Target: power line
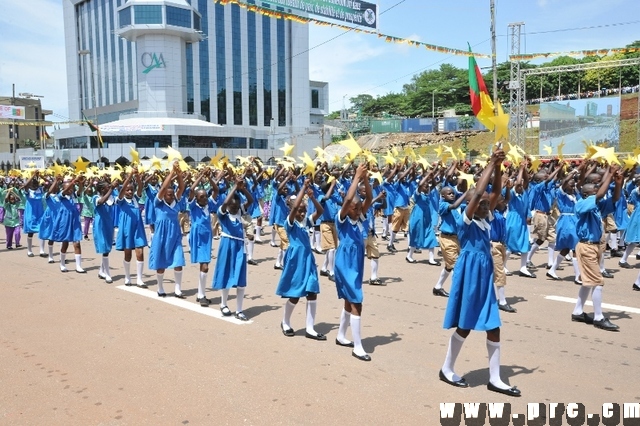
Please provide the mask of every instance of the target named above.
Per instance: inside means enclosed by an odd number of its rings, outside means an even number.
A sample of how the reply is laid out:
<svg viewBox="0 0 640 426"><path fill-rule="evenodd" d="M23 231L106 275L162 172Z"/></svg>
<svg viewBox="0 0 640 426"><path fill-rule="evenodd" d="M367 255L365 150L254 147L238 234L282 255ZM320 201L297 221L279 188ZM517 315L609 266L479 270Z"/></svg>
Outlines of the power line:
<svg viewBox="0 0 640 426"><path fill-rule="evenodd" d="M636 24L640 23L640 19L636 21L633 21L617 23L588 26L583 27L565 28L549 30L529 32L526 34L531 35L552 33L573 31L584 30L613 27L627 25Z"/></svg>

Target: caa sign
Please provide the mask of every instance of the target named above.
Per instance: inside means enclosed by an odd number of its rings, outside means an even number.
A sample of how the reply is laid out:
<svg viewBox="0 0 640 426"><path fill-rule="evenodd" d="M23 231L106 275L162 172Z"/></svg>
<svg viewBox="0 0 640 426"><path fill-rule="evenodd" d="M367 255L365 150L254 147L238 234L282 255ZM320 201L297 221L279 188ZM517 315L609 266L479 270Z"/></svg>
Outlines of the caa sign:
<svg viewBox="0 0 640 426"><path fill-rule="evenodd" d="M167 68L162 53L156 54L158 53L152 53L146 52L141 55L141 63L144 68L143 73L146 74L154 69L159 68Z"/></svg>

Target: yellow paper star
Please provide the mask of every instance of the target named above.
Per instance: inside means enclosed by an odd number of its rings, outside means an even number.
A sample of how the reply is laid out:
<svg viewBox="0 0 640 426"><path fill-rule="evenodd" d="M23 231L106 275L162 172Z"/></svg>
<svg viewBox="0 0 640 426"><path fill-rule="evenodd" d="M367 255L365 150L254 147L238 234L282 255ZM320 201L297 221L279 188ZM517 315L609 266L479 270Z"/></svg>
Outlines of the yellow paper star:
<svg viewBox="0 0 640 426"><path fill-rule="evenodd" d="M542 162L541 161L539 158L535 158L535 159L531 161L531 169L535 172L537 172Z"/></svg>
<svg viewBox="0 0 640 426"><path fill-rule="evenodd" d="M495 126L494 122L491 120L494 116L494 107L490 97L485 92L481 92L480 95L481 105L481 109L477 115L477 119L491 131L493 131Z"/></svg>
<svg viewBox="0 0 640 426"><path fill-rule="evenodd" d="M122 181L121 172L122 171L114 168L110 168L106 170L105 169L105 174L109 175L111 179L111 181Z"/></svg>
<svg viewBox="0 0 640 426"><path fill-rule="evenodd" d="M352 160L356 158L358 154L362 153L362 149L351 135L350 133L348 138L338 143L346 147L349 151L350 156Z"/></svg>
<svg viewBox="0 0 640 426"><path fill-rule="evenodd" d="M332 161L334 164L341 163L342 159L339 155L335 155L333 158L333 161Z"/></svg>
<svg viewBox="0 0 640 426"><path fill-rule="evenodd" d="M508 153L507 151L506 157L513 163L517 166L519 165L523 157L520 154L518 150L515 145L513 145L507 144L509 148Z"/></svg>
<svg viewBox="0 0 640 426"><path fill-rule="evenodd" d="M179 161L178 159L178 166L181 171L186 171L190 170L190 166L184 160L180 159Z"/></svg>
<svg viewBox="0 0 640 426"><path fill-rule="evenodd" d="M394 165L396 164L396 160L389 150L387 150L387 154L383 156L384 160L385 160L385 164Z"/></svg>
<svg viewBox="0 0 640 426"><path fill-rule="evenodd" d="M640 158L640 147L635 147L637 148L634 148L633 152L633 156L637 158Z"/></svg>
<svg viewBox="0 0 640 426"><path fill-rule="evenodd" d="M482 168L486 167L487 163L487 161L481 160L476 160L475 164L476 164L482 167Z"/></svg>
<svg viewBox="0 0 640 426"><path fill-rule="evenodd" d="M466 153L461 149L459 148L456 150L456 154L459 159L464 159L466 157Z"/></svg>
<svg viewBox="0 0 640 426"><path fill-rule="evenodd" d="M210 165L214 166L215 167L219 167L220 160L222 159L223 154L222 152L218 152L210 161Z"/></svg>
<svg viewBox="0 0 640 426"><path fill-rule="evenodd" d="M378 163L377 158L368 150L363 150L363 154L365 157L367 161L367 163L372 164L370 163L376 164Z"/></svg>
<svg viewBox="0 0 640 426"><path fill-rule="evenodd" d="M423 156L427 155L428 146L427 145L423 145L417 150L417 154L421 156Z"/></svg>
<svg viewBox="0 0 640 426"><path fill-rule="evenodd" d="M289 145L286 141L284 145L284 146L280 148L279 149L284 152L284 156L291 156L292 153L294 148L294 145Z"/></svg>
<svg viewBox="0 0 640 426"><path fill-rule="evenodd" d="M443 151L443 146L438 146L434 148L434 149L436 153L438 158L442 157Z"/></svg>
<svg viewBox="0 0 640 426"><path fill-rule="evenodd" d="M150 161L151 161L151 166L152 168L156 168L157 170L161 170L162 168L161 163L161 159L153 155Z"/></svg>
<svg viewBox="0 0 640 426"><path fill-rule="evenodd" d="M298 157L303 163L302 168L303 166L303 169L302 174L306 175L311 174L312 176L315 175L315 164L308 154L304 152L302 157Z"/></svg>
<svg viewBox="0 0 640 426"><path fill-rule="evenodd" d="M381 173L379 172L370 172L370 178L377 180L381 185L383 178Z"/></svg>
<svg viewBox="0 0 640 426"><path fill-rule="evenodd" d="M565 145L564 140L562 140L560 144L557 147L557 155L560 160L563 160L563 155L562 151Z"/></svg>
<svg viewBox="0 0 640 426"><path fill-rule="evenodd" d="M394 157L398 157L399 155L399 153L397 149L395 148L397 147L392 147L391 149L391 153Z"/></svg>
<svg viewBox="0 0 640 426"><path fill-rule="evenodd" d="M627 157L628 158L624 159L624 169L627 170L634 170L638 162L638 158L637 157L633 157L627 153Z"/></svg>
<svg viewBox="0 0 640 426"><path fill-rule="evenodd" d="M29 168L35 168L36 166L36 165L33 161L27 164L28 169Z"/></svg>
<svg viewBox="0 0 640 426"><path fill-rule="evenodd" d="M549 157L552 153L553 149L552 147L548 145L544 145L543 148L543 149L547 154Z"/></svg>
<svg viewBox="0 0 640 426"><path fill-rule="evenodd" d="M509 136L509 132L508 130L510 118L509 114L505 114L500 103L498 101L497 105L497 109L498 115L490 118L490 119L495 125L495 141L498 141L504 138L506 140Z"/></svg>
<svg viewBox="0 0 640 426"><path fill-rule="evenodd" d="M314 150L316 153L316 158L320 159L322 161L326 155L325 150L320 147L315 147Z"/></svg>
<svg viewBox="0 0 640 426"><path fill-rule="evenodd" d="M620 164L620 163L616 155L613 147L605 148L597 146L595 148L597 152L590 158L595 159L601 158L607 161L608 165L616 164Z"/></svg>
<svg viewBox="0 0 640 426"><path fill-rule="evenodd" d="M408 157L413 161L417 160L417 156L414 150L410 147L406 147L404 151L404 155Z"/></svg>
<svg viewBox="0 0 640 426"><path fill-rule="evenodd" d="M429 162L423 157L421 157L417 159L418 164L423 165L421 166L425 169L423 170L427 170L430 166Z"/></svg>
<svg viewBox="0 0 640 426"><path fill-rule="evenodd" d="M139 154L133 147L130 147L130 153L132 160L132 164L138 164L140 163Z"/></svg>
<svg viewBox="0 0 640 426"><path fill-rule="evenodd" d="M249 158L238 155L238 156L236 157L238 161L239 160L241 165L245 165L250 164Z"/></svg>
<svg viewBox="0 0 640 426"><path fill-rule="evenodd" d="M77 160L73 163L72 164L74 165L76 174L77 173L86 172L87 168L87 166L91 163L88 161L84 162L80 156L79 156Z"/></svg>
<svg viewBox="0 0 640 426"><path fill-rule="evenodd" d="M460 170L458 178L458 181L463 180L467 182L467 187L468 189L474 186L475 186L474 175L465 173L461 171Z"/></svg>
<svg viewBox="0 0 640 426"><path fill-rule="evenodd" d="M333 175L332 175L327 178L327 183L329 184L336 179L335 178Z"/></svg>
<svg viewBox="0 0 640 426"><path fill-rule="evenodd" d="M454 152L452 147L446 146L444 146L444 150L445 152L450 154L450 157L454 159L454 161L458 159L457 158ZM449 156L448 154L447 158Z"/></svg>
<svg viewBox="0 0 640 426"><path fill-rule="evenodd" d="M167 154L169 163L173 163L175 159L176 160L182 160L182 156L181 153L172 147L170 146L166 146L168 147L160 150L164 152Z"/></svg>

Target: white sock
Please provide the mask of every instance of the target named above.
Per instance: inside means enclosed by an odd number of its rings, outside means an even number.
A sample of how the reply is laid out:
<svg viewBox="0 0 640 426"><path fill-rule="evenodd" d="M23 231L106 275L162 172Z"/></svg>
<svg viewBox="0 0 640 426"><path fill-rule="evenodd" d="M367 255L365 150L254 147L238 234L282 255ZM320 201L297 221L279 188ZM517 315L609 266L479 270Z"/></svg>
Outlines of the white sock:
<svg viewBox="0 0 640 426"><path fill-rule="evenodd" d="M500 373L500 342L494 342L487 340L486 342L488 354L489 361L490 379L490 383L497 387L501 389L507 389L511 388L501 380Z"/></svg>
<svg viewBox="0 0 640 426"><path fill-rule="evenodd" d="M144 261L136 261L137 277L137 285L144 285L143 276Z"/></svg>
<svg viewBox="0 0 640 426"><path fill-rule="evenodd" d="M629 243L623 254L623 255L619 262L622 263L628 262L627 261L628 257L631 255L636 245L635 243Z"/></svg>
<svg viewBox="0 0 640 426"><path fill-rule="evenodd" d="M594 286L591 296L593 304L594 310L594 321L601 321L604 317L602 311L602 292L603 286Z"/></svg>
<svg viewBox="0 0 640 426"><path fill-rule="evenodd" d="M555 275L557 267L559 266L562 261L564 257L559 253L556 257L555 261L552 264L552 266L550 270L549 271L550 274Z"/></svg>
<svg viewBox="0 0 640 426"><path fill-rule="evenodd" d="M442 371L444 375L448 380L453 381L457 381L461 379L458 375L455 374L454 369L456 360L459 354L465 339L461 336L455 331L454 331L450 338L446 357L444 363L442 367Z"/></svg>
<svg viewBox="0 0 640 426"><path fill-rule="evenodd" d="M40 240L40 254L44 254L45 252L45 240Z"/></svg>
<svg viewBox="0 0 640 426"><path fill-rule="evenodd" d="M277 258L276 262L276 266L281 267L283 262L285 250L279 249Z"/></svg>
<svg viewBox="0 0 640 426"><path fill-rule="evenodd" d="M228 302L229 289L222 289L221 292L221 302L220 307L222 307L227 306Z"/></svg>
<svg viewBox="0 0 640 426"><path fill-rule="evenodd" d="M499 304L504 305L506 304L505 291L504 286L500 286L502 287L498 287Z"/></svg>
<svg viewBox="0 0 640 426"><path fill-rule="evenodd" d="M579 265L577 260L574 256L572 259L572 263L574 270L574 274L576 281L580 276L581 275L580 272Z"/></svg>
<svg viewBox="0 0 640 426"><path fill-rule="evenodd" d="M555 257L554 252L555 254L555 245L554 245L550 243L548 245L548 260L547 264L549 265L553 265Z"/></svg>
<svg viewBox="0 0 640 426"><path fill-rule="evenodd" d="M307 300L306 308L306 332L316 337L318 333L316 332L314 327L315 323L315 319L317 308L317 300Z"/></svg>
<svg viewBox="0 0 640 426"><path fill-rule="evenodd" d="M415 251L415 248L410 246L409 249L408 256L407 254L407 259L411 260L412 262L413 258L414 257L412 257Z"/></svg>
<svg viewBox="0 0 640 426"><path fill-rule="evenodd" d="M603 252L599 259L599 263L600 271L603 272L605 271L604 260L604 252Z"/></svg>
<svg viewBox="0 0 640 426"><path fill-rule="evenodd" d="M182 270L178 271L174 270L175 283L174 292L177 296L182 294L181 289L182 273Z"/></svg>
<svg viewBox="0 0 640 426"><path fill-rule="evenodd" d="M53 245L48 245L48 252L49 260L53 260Z"/></svg>
<svg viewBox="0 0 640 426"><path fill-rule="evenodd" d="M276 236L276 232L275 227L274 225L271 230L271 241L270 241L272 245L274 245L276 244L275 240Z"/></svg>
<svg viewBox="0 0 640 426"><path fill-rule="evenodd" d="M247 247L247 260L251 260L253 259L253 255L255 243L253 240L248 240Z"/></svg>
<svg viewBox="0 0 640 426"><path fill-rule="evenodd" d="M130 262L124 261L123 262L123 266L125 278L125 283L129 283L131 282L130 271Z"/></svg>
<svg viewBox="0 0 640 426"><path fill-rule="evenodd" d="M371 259L370 264L371 262L371 280L374 280L378 278L378 273L379 259Z"/></svg>
<svg viewBox="0 0 640 426"><path fill-rule="evenodd" d="M352 343L346 339L346 332L349 326L350 322L351 314L343 309L341 314L339 327L336 339L339 343L346 344Z"/></svg>
<svg viewBox="0 0 640 426"><path fill-rule="evenodd" d="M330 275L334 275L335 263L335 249L330 249L328 252L328 259L329 261L328 270L330 274Z"/></svg>
<svg viewBox="0 0 640 426"><path fill-rule="evenodd" d="M520 271L524 271L527 270L526 267L526 265L528 261L528 253L522 253L521 256L520 262L521 268L520 266Z"/></svg>
<svg viewBox="0 0 640 426"><path fill-rule="evenodd" d="M102 256L102 260L101 265L102 271L105 276L105 278L110 279L111 279L109 269L109 257L107 256Z"/></svg>
<svg viewBox="0 0 640 426"><path fill-rule="evenodd" d="M330 250L327 250L325 253L325 257L322 268L322 271L328 271L329 265L329 254Z"/></svg>
<svg viewBox="0 0 640 426"><path fill-rule="evenodd" d="M450 273L450 272L445 269L443 269L436 284L434 288L436 289L440 289L444 286L443 285Z"/></svg>
<svg viewBox="0 0 640 426"><path fill-rule="evenodd" d="M289 329L293 329L292 328L290 324L291 316L295 307L296 307L296 304L294 304L289 300L286 301L284 308L283 323L285 330Z"/></svg>
<svg viewBox="0 0 640 426"><path fill-rule="evenodd" d="M391 231L390 234L389 245L393 245L395 240L396 235L397 233L393 231Z"/></svg>
<svg viewBox="0 0 640 426"><path fill-rule="evenodd" d="M618 233L609 233L609 245L612 251L613 250L618 250Z"/></svg>
<svg viewBox="0 0 640 426"><path fill-rule="evenodd" d="M157 273L157 285L158 287L157 292L160 294L165 294L165 292L163 284L163 278L164 274Z"/></svg>
<svg viewBox="0 0 640 426"><path fill-rule="evenodd" d="M243 303L245 291L245 287L237 287L237 297L236 301L237 305L236 312L242 312L243 310Z"/></svg>
<svg viewBox="0 0 640 426"><path fill-rule="evenodd" d="M201 299L205 297L205 289L207 273L205 272L200 272L199 275L198 287L198 291L197 298Z"/></svg>
<svg viewBox="0 0 640 426"><path fill-rule="evenodd" d="M318 249L316 250L321 250L321 234L319 231L315 231L314 229L315 247Z"/></svg>
<svg viewBox="0 0 640 426"><path fill-rule="evenodd" d="M431 263L435 262L435 258L434 257L435 253L435 249L434 248L430 248L432 249L429 249L429 262L431 262Z"/></svg>
<svg viewBox="0 0 640 426"><path fill-rule="evenodd" d="M83 271L82 264L82 258L81 254L75 254L75 266L77 271Z"/></svg>
<svg viewBox="0 0 640 426"><path fill-rule="evenodd" d="M387 216L383 216L382 220L383 230L382 235L384 236L388 235L389 231L389 221Z"/></svg>
<svg viewBox="0 0 640 426"><path fill-rule="evenodd" d="M530 250L527 255L527 262L530 262L533 255L538 250L540 246L535 242L534 242Z"/></svg>
<svg viewBox="0 0 640 426"><path fill-rule="evenodd" d="M361 341L361 317L352 314L350 318L350 323L353 340L354 345L354 349L353 351L356 355L361 356L366 355L366 352L363 347Z"/></svg>
<svg viewBox="0 0 640 426"><path fill-rule="evenodd" d="M581 315L583 312L584 306L591 291L591 287L585 286L581 286L578 295L575 307L573 313L575 315Z"/></svg>
<svg viewBox="0 0 640 426"><path fill-rule="evenodd" d="M261 238L262 226L260 226L256 225L255 229L256 233L255 232L256 237L254 238L258 241L261 241Z"/></svg>
<svg viewBox="0 0 640 426"><path fill-rule="evenodd" d="M32 253L33 243L33 237L27 237L27 249L29 254Z"/></svg>
<svg viewBox="0 0 640 426"><path fill-rule="evenodd" d="M64 253L60 252L60 265L61 269L66 269L66 265L65 267L66 261L66 253Z"/></svg>

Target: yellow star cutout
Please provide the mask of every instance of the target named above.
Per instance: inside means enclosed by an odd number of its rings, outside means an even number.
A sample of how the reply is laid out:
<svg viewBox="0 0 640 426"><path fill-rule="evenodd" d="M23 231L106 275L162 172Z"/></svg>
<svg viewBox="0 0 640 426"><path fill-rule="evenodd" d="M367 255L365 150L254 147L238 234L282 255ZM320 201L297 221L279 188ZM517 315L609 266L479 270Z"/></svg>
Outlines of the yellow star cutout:
<svg viewBox="0 0 640 426"><path fill-rule="evenodd" d="M460 159L464 159L466 156L466 154L462 149L458 148L456 152L458 158Z"/></svg>
<svg viewBox="0 0 640 426"><path fill-rule="evenodd" d="M182 156L181 153L172 147L170 146L166 146L168 147L160 150L164 152L167 154L169 163L173 163L175 159L176 160L182 160Z"/></svg>
<svg viewBox="0 0 640 426"><path fill-rule="evenodd" d="M513 145L507 144L509 148L508 153L507 151L506 157L513 163L517 166L519 165L523 157L521 156L519 151L518 150L515 145Z"/></svg>
<svg viewBox="0 0 640 426"><path fill-rule="evenodd" d="M412 161L415 161L417 158L417 156L415 152L412 147L406 147L404 151L405 156L409 157Z"/></svg>
<svg viewBox="0 0 640 426"><path fill-rule="evenodd" d="M544 145L543 148L543 149L547 154L548 156L552 155L553 148L552 147L548 145Z"/></svg>
<svg viewBox="0 0 640 426"><path fill-rule="evenodd" d="M151 166L152 168L156 168L157 170L161 170L162 168L161 163L161 159L153 155L150 161L151 161Z"/></svg>
<svg viewBox="0 0 640 426"><path fill-rule="evenodd" d="M468 189L474 186L475 186L474 175L465 173L461 171L459 172L458 181L463 180L467 182L467 187Z"/></svg>
<svg viewBox="0 0 640 426"><path fill-rule="evenodd" d="M279 149L284 152L283 153L284 156L291 156L292 153L295 146L293 145L289 145L286 141L284 145L284 146L280 148Z"/></svg>
<svg viewBox="0 0 640 426"><path fill-rule="evenodd" d="M217 152L215 156L210 161L210 165L215 166L213 167L218 167L221 159L222 159L223 153L221 152Z"/></svg>
<svg viewBox="0 0 640 426"><path fill-rule="evenodd" d="M303 162L303 172L301 172L305 175L311 174L312 176L315 175L315 164L306 151L303 154L303 156L298 158Z"/></svg>
<svg viewBox="0 0 640 426"><path fill-rule="evenodd" d="M423 157L419 157L417 161L424 169L425 170L429 169L430 165L428 161Z"/></svg>
<svg viewBox="0 0 640 426"><path fill-rule="evenodd" d="M325 156L326 155L325 150L320 147L315 147L314 150L316 153L316 158L320 159L322 161L324 160Z"/></svg>
<svg viewBox="0 0 640 426"><path fill-rule="evenodd" d="M397 149L395 148L397 147L392 147L391 150L392 155L397 158L399 155L399 153Z"/></svg>
<svg viewBox="0 0 640 426"><path fill-rule="evenodd" d="M531 161L531 169L535 172L537 172L542 162L541 161L539 158L535 158L535 159Z"/></svg>
<svg viewBox="0 0 640 426"><path fill-rule="evenodd" d="M498 141L504 138L506 140L509 136L508 130L510 117L509 114L505 114L500 103L498 101L497 107L498 115L496 116L490 117L490 119L495 125L495 141Z"/></svg>
<svg viewBox="0 0 640 426"><path fill-rule="evenodd" d="M370 178L377 180L381 185L383 179L382 177L382 174L379 172L374 172L376 173L370 172Z"/></svg>
<svg viewBox="0 0 640 426"><path fill-rule="evenodd" d="M75 168L75 172L77 173L86 172L87 168L90 163L89 161L84 162L80 156L78 158L73 164Z"/></svg>
<svg viewBox="0 0 640 426"><path fill-rule="evenodd" d="M339 155L335 155L333 158L332 162L336 164L337 164L341 163L342 159Z"/></svg>
<svg viewBox="0 0 640 426"><path fill-rule="evenodd" d="M385 164L394 165L396 164L396 160L389 150L387 150L387 154L383 156L384 160L385 160Z"/></svg>
<svg viewBox="0 0 640 426"><path fill-rule="evenodd" d="M631 170L635 169L637 162L637 157L632 157L631 155L627 154L627 158L625 159L624 160L624 169L627 170Z"/></svg>
<svg viewBox="0 0 640 426"><path fill-rule="evenodd" d="M36 163L34 163L33 161L29 163L28 162L27 167L31 168L35 168L36 167Z"/></svg>
<svg viewBox="0 0 640 426"><path fill-rule="evenodd" d="M184 160L180 159L179 161L178 159L178 166L181 171L186 171L190 170L190 166Z"/></svg>
<svg viewBox="0 0 640 426"><path fill-rule="evenodd" d="M427 145L423 145L417 150L417 154L421 156L423 156L427 155L428 147Z"/></svg>
<svg viewBox="0 0 640 426"><path fill-rule="evenodd" d="M605 148L597 146L595 148L597 152L590 158L594 159L601 158L607 161L608 165L616 164L620 164L620 163L616 155L613 147Z"/></svg>
<svg viewBox="0 0 640 426"><path fill-rule="evenodd" d="M457 158L454 152L452 147L446 146L444 146L444 149L445 153L449 153L451 158L452 157L455 160L457 160ZM447 157L449 156L448 154Z"/></svg>
<svg viewBox="0 0 640 426"><path fill-rule="evenodd" d="M564 140L562 140L560 144L557 147L557 155L560 160L563 160L563 153L562 151L565 145Z"/></svg>
<svg viewBox="0 0 640 426"><path fill-rule="evenodd" d="M634 157L640 157L640 147L636 147L635 149L634 147L633 153Z"/></svg>
<svg viewBox="0 0 640 426"><path fill-rule="evenodd" d="M110 168L105 171L105 175L106 174L110 175L111 181L122 181L121 175L122 171L114 168Z"/></svg>
<svg viewBox="0 0 640 426"><path fill-rule="evenodd" d="M350 133L348 138L338 143L346 147L349 151L350 157L351 157L353 161L357 156L359 154L362 152L362 149L351 135Z"/></svg>
<svg viewBox="0 0 640 426"><path fill-rule="evenodd" d="M238 161L239 160L241 165L245 165L250 164L249 158L238 155L238 156L236 157Z"/></svg>
<svg viewBox="0 0 640 426"><path fill-rule="evenodd" d="M438 146L434 148L434 149L436 153L438 158L442 157L443 151L443 146Z"/></svg>
<svg viewBox="0 0 640 426"><path fill-rule="evenodd" d="M365 157L368 163L370 163L377 164L378 162L377 158L368 150L363 150L363 154Z"/></svg>
<svg viewBox="0 0 640 426"><path fill-rule="evenodd" d="M130 153L132 160L132 164L140 164L139 153L132 147L130 147Z"/></svg>

